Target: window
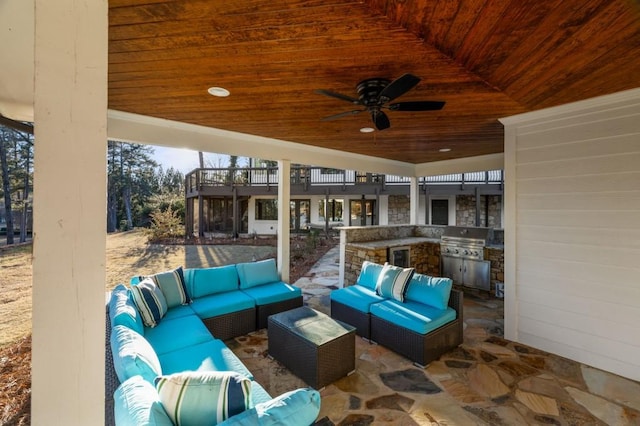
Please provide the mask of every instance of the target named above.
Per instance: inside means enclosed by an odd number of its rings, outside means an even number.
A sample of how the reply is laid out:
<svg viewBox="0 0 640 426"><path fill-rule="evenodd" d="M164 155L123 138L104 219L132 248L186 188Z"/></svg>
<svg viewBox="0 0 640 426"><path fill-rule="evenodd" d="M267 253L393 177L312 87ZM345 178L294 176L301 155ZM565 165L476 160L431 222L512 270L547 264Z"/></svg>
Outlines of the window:
<svg viewBox="0 0 640 426"><path fill-rule="evenodd" d="M256 199L255 218L257 220L278 220L277 200L273 199Z"/></svg>
<svg viewBox="0 0 640 426"><path fill-rule="evenodd" d="M332 199L328 201L325 209L325 200L319 200L318 207L318 216L323 223L325 220L325 211L329 221L332 222L341 222L343 219L343 200L339 199Z"/></svg>

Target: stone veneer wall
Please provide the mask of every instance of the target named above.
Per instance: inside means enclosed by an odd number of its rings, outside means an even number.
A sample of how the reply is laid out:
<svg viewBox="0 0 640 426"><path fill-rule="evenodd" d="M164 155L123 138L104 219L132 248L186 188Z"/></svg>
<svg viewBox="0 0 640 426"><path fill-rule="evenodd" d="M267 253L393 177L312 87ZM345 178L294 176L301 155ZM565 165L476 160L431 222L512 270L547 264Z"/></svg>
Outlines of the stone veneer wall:
<svg viewBox="0 0 640 426"><path fill-rule="evenodd" d="M484 227L486 226L493 228L501 228L501 216L502 196L498 195L481 196L480 217L480 226ZM456 226L475 226L475 215L476 203L474 195L458 195L456 198ZM487 225L487 200L489 209L489 224Z"/></svg>
<svg viewBox="0 0 640 426"><path fill-rule="evenodd" d="M410 224L410 197L405 195L389 195L388 200L388 225L406 224Z"/></svg>
<svg viewBox="0 0 640 426"><path fill-rule="evenodd" d="M495 296L495 287L496 282L500 282L504 283L504 249L494 248L490 247L485 250L485 260L489 260L491 262L490 275L490 291L491 295Z"/></svg>
<svg viewBox="0 0 640 426"><path fill-rule="evenodd" d="M387 248L374 248L369 249L352 245L347 245L345 249L345 286L353 285L356 281L361 269L362 263L366 260L374 263L383 264L388 261ZM438 243L419 243L410 245L410 261L416 272L432 276L440 276L440 247Z"/></svg>
<svg viewBox="0 0 640 426"><path fill-rule="evenodd" d="M440 276L440 251L439 240L444 230L445 226L435 226L397 225L395 226L380 226L352 227L341 229L341 242L345 243L344 286L353 285L358 277L363 261L367 260L376 263L382 264L387 261L387 247L367 248L357 245L358 242L364 242L394 240L416 237L420 238L432 238L438 241L411 244L411 264L415 267L417 272L435 276Z"/></svg>

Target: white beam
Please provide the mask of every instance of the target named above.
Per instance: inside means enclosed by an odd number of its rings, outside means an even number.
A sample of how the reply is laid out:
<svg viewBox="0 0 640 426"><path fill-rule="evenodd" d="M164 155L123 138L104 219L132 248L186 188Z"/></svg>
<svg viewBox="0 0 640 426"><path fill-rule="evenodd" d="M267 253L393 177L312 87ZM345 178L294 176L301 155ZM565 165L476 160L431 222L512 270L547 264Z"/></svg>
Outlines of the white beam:
<svg viewBox="0 0 640 426"><path fill-rule="evenodd" d="M107 57L108 1L82 0L35 0L35 124L33 286L33 327L31 420L33 425L99 425L104 423L105 311L106 175Z"/></svg>
<svg viewBox="0 0 640 426"><path fill-rule="evenodd" d="M278 214L277 237L277 263L281 279L285 282L289 282L290 274L290 164L290 160L278 160L279 181L278 186Z"/></svg>
<svg viewBox="0 0 640 426"><path fill-rule="evenodd" d="M410 180L410 225L417 225L419 222L419 190L418 179L415 177L411 177Z"/></svg>

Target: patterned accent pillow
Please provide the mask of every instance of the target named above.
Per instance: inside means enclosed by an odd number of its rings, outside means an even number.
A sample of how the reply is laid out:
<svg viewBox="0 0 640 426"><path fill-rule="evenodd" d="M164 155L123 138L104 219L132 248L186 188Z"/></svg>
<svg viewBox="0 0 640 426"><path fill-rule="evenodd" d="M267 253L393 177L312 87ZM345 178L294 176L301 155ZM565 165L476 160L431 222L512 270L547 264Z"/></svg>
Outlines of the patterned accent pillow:
<svg viewBox="0 0 640 426"><path fill-rule="evenodd" d="M147 278L134 285L131 286L131 292L135 304L142 317L144 324L149 327L155 327L166 313L168 308L164 295L161 290L152 279Z"/></svg>
<svg viewBox="0 0 640 426"><path fill-rule="evenodd" d="M191 300L187 292L182 266L177 268L178 269L163 272L149 276L160 288L165 297L168 309L170 308L191 303Z"/></svg>
<svg viewBox="0 0 640 426"><path fill-rule="evenodd" d="M186 426L215 425L232 416L251 408L251 381L243 375L231 371L209 372L195 372L192 371L157 377L155 383L160 399L166 412L176 425Z"/></svg>
<svg viewBox="0 0 640 426"><path fill-rule="evenodd" d="M393 299L403 302L406 288L414 273L414 268L403 268L385 263L379 276L376 285L376 293L381 296L386 298Z"/></svg>

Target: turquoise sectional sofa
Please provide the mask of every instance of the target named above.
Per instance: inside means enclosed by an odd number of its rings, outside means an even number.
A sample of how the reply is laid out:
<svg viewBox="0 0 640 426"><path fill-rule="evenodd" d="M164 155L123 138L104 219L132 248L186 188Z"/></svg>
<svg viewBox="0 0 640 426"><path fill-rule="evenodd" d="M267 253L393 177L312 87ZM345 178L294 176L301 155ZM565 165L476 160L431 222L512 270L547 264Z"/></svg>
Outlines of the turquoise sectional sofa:
<svg viewBox="0 0 640 426"><path fill-rule="evenodd" d="M424 366L461 344L463 339L463 293L452 288L452 281L448 278L428 276L414 272L412 268L401 268L386 264L382 265L365 261L355 284L331 292L331 316L356 327L356 333L366 339L385 346L410 359L420 366Z"/></svg>
<svg viewBox="0 0 640 426"><path fill-rule="evenodd" d="M260 324L259 317L282 307L303 305L300 289L280 281L274 259L264 261L210 268L167 271L147 277L134 277L130 286L119 285L111 292L107 308L107 347L106 390L108 398L105 415L107 424L126 425L276 425L310 425L316 420L320 407L320 394L311 388L301 388L274 398L260 385L239 358L225 345L224 340L255 330Z"/></svg>

